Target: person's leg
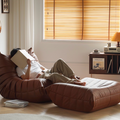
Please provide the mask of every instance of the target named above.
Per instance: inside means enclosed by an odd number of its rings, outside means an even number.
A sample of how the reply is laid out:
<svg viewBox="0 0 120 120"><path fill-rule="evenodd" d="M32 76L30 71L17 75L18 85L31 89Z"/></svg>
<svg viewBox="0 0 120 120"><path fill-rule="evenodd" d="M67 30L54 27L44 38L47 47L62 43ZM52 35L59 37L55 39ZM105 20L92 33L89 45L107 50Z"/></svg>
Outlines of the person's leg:
<svg viewBox="0 0 120 120"><path fill-rule="evenodd" d="M57 72L64 75L65 76L71 78L76 79L75 76L74 71L73 73L72 69L65 63L66 62L61 59L60 59L56 62L55 63L51 69L50 72L51 73ZM78 77L78 79L79 79L79 78Z"/></svg>
<svg viewBox="0 0 120 120"><path fill-rule="evenodd" d="M51 80L53 83L60 83L58 82L63 83L68 83L80 85L85 86L86 83L84 82L77 81L76 79L72 79L61 74L57 73L53 72L55 73L45 74L44 78Z"/></svg>

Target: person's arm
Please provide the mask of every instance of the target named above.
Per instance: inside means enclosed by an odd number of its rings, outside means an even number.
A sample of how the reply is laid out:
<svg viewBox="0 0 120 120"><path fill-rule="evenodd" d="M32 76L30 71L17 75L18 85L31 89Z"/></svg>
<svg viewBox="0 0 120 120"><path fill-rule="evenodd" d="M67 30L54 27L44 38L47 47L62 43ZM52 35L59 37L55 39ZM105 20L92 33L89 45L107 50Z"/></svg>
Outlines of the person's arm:
<svg viewBox="0 0 120 120"><path fill-rule="evenodd" d="M47 69L46 68L42 66L40 68L43 70Z"/></svg>
<svg viewBox="0 0 120 120"><path fill-rule="evenodd" d="M30 74L31 62L28 58L27 60L28 68L25 74L20 77L23 79L29 79L30 78Z"/></svg>
<svg viewBox="0 0 120 120"><path fill-rule="evenodd" d="M40 69L44 71L45 70L49 70L46 68L38 62L36 63L39 65Z"/></svg>
<svg viewBox="0 0 120 120"><path fill-rule="evenodd" d="M34 52L32 52L32 47L28 49L28 53L34 58L35 58L35 59L39 64L39 65L42 70L46 70L46 68L40 64L39 60L38 59L38 58Z"/></svg>

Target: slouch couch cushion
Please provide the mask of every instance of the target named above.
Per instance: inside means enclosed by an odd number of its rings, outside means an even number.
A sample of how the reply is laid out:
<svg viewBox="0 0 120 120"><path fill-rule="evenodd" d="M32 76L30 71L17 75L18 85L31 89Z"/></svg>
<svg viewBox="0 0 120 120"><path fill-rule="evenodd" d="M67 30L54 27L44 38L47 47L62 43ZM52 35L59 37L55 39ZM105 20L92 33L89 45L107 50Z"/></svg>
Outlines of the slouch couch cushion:
<svg viewBox="0 0 120 120"><path fill-rule="evenodd" d="M44 102L51 101L44 88L50 85L51 83L52 85L51 81L44 79L37 79L39 78L33 79L29 79L23 80L17 76L16 70L15 67L16 67L14 63L11 61L9 56L4 55L0 53L0 93L4 98L9 99L15 99L26 100L30 102Z"/></svg>
<svg viewBox="0 0 120 120"><path fill-rule="evenodd" d="M114 105L115 105L120 102L120 83L115 81L107 80L98 79L86 77L81 80L83 83L83 81L86 82L86 86L75 85L73 84L57 83L53 84L46 88L46 90L53 103L54 103L60 107L63 108L77 111L86 112L91 112L104 108Z"/></svg>

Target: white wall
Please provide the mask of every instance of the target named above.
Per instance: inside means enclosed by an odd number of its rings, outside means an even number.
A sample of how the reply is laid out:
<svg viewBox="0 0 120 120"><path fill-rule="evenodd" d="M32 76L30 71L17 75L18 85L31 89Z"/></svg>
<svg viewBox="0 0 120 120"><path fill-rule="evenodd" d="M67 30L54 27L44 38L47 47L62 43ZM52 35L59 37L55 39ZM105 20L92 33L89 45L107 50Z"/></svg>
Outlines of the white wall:
<svg viewBox="0 0 120 120"><path fill-rule="evenodd" d="M8 54L7 51L8 53L8 48L7 50L8 46L7 43L8 45L8 14L3 14L1 11L1 0L0 2L0 20L2 24L2 30L0 34L0 52L4 54Z"/></svg>
<svg viewBox="0 0 120 120"><path fill-rule="evenodd" d="M35 51L39 58L41 63L48 68L52 68L51 67L56 60L60 58L64 59L68 64L74 71L74 72L82 78L91 76L89 73L89 53L93 51L94 49L98 49L101 51L103 51L103 46L104 48L105 44L106 46L108 41L80 41L82 40L76 41L63 41L43 40L43 3L44 0L35 0L35 37ZM107 79L119 80L119 75L92 75L92 77ZM116 43L112 43L113 46Z"/></svg>

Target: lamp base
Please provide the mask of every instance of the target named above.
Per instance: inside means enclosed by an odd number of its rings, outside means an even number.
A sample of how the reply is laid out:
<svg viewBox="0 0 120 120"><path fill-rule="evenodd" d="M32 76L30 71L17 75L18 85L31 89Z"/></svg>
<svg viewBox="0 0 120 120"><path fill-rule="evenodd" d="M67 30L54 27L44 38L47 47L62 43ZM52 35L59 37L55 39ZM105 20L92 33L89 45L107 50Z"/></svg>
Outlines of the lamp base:
<svg viewBox="0 0 120 120"><path fill-rule="evenodd" d="M118 41L116 46L119 47L120 47L120 43Z"/></svg>

